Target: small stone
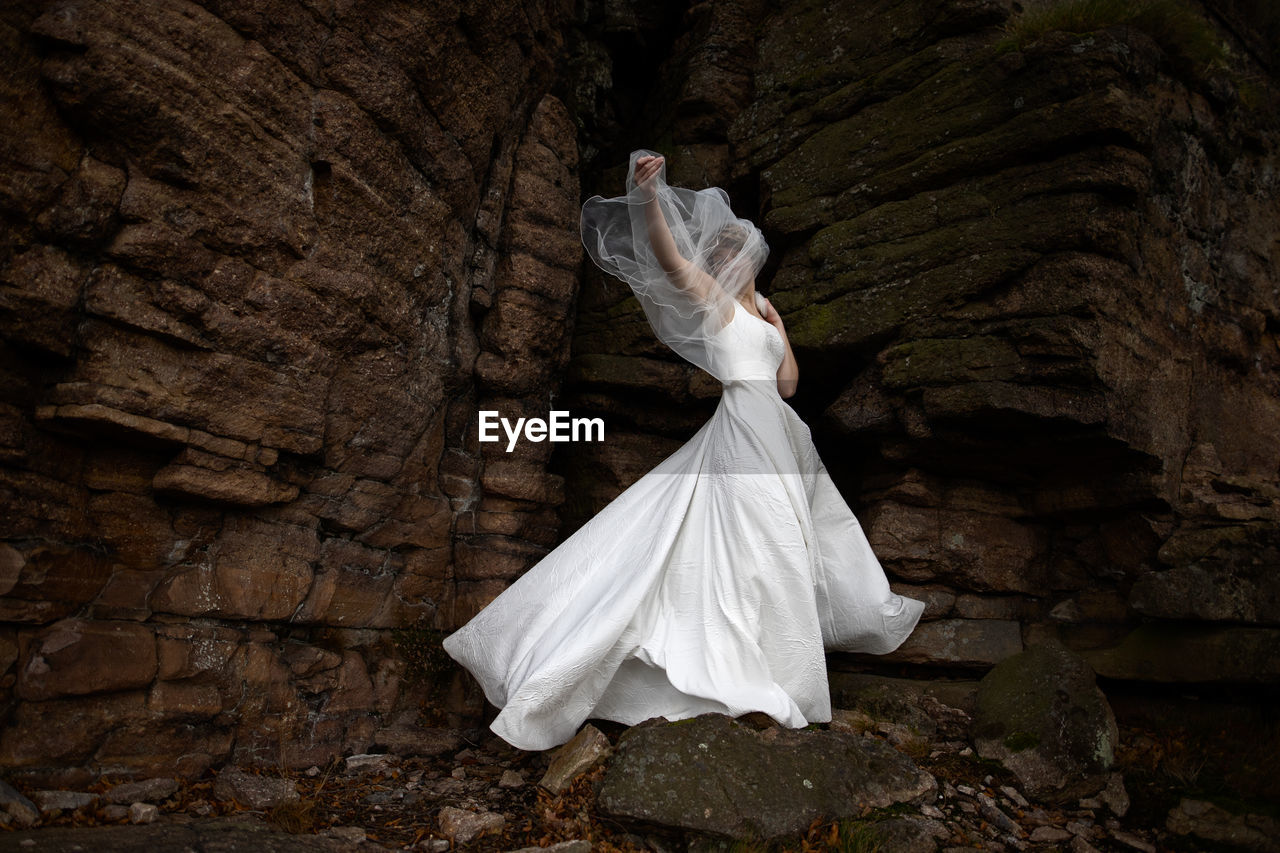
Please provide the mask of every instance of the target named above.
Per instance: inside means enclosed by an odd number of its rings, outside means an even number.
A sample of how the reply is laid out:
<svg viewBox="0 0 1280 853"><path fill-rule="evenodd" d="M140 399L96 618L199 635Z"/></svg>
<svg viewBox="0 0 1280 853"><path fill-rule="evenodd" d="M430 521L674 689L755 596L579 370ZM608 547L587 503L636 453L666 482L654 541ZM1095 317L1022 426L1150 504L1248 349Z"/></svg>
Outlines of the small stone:
<svg viewBox="0 0 1280 853"><path fill-rule="evenodd" d="M451 843L445 839L433 839L421 840L414 849L422 851L428 851L428 853L441 853L450 849Z"/></svg>
<svg viewBox="0 0 1280 853"><path fill-rule="evenodd" d="M321 773L321 769L317 766L313 765L304 771L306 776L313 778Z"/></svg>
<svg viewBox="0 0 1280 853"><path fill-rule="evenodd" d="M575 778L589 770L613 752L606 736L593 726L585 725L573 739L557 750L546 773L540 782L540 786L555 794L563 792Z"/></svg>
<svg viewBox="0 0 1280 853"><path fill-rule="evenodd" d="M367 836L365 831L362 827L354 826L336 826L324 830L321 835L338 839L351 844L361 844L365 842Z"/></svg>
<svg viewBox="0 0 1280 853"><path fill-rule="evenodd" d="M95 794L67 791L48 790L34 792L31 796L43 815L61 811L74 811L78 809L95 805L100 798Z"/></svg>
<svg viewBox="0 0 1280 853"><path fill-rule="evenodd" d="M465 769L461 767L457 767L452 770L451 775L453 779L460 780L465 780L467 776Z"/></svg>
<svg viewBox="0 0 1280 853"><path fill-rule="evenodd" d="M1094 834L1094 825L1088 822L1077 820L1067 822L1065 829L1079 837L1092 837Z"/></svg>
<svg viewBox="0 0 1280 853"><path fill-rule="evenodd" d="M386 754L359 754L346 757L344 765L344 773L351 774L385 772L389 771L395 759L391 756Z"/></svg>
<svg viewBox="0 0 1280 853"><path fill-rule="evenodd" d="M1037 806L1033 806L1022 816L1023 822L1029 822L1036 826L1050 826L1055 825L1055 818L1051 817L1044 809Z"/></svg>
<svg viewBox="0 0 1280 853"><path fill-rule="evenodd" d="M1028 843L1024 841L1019 837L1011 834L1006 834L1000 839L1004 844L1017 850L1025 850L1029 847Z"/></svg>
<svg viewBox="0 0 1280 853"><path fill-rule="evenodd" d="M510 789L523 787L525 783L525 779L520 773L510 770L505 770L502 775L498 783L499 788L506 788Z"/></svg>
<svg viewBox="0 0 1280 853"><path fill-rule="evenodd" d="M1124 785L1123 774L1116 772L1111 774L1105 787L1097 796L1102 801L1112 813L1119 817L1123 817L1128 811L1130 804L1130 800Z"/></svg>
<svg viewBox="0 0 1280 853"><path fill-rule="evenodd" d="M1143 853L1156 853L1156 847L1152 844L1133 834L1122 830L1114 830L1110 833L1113 839Z"/></svg>
<svg viewBox="0 0 1280 853"><path fill-rule="evenodd" d="M104 807L102 811L104 819L111 821L119 821L128 817L130 812L129 807L121 804L111 804Z"/></svg>
<svg viewBox="0 0 1280 853"><path fill-rule="evenodd" d="M1020 827L1000 809L989 795L979 792L977 796L979 810L983 817L990 821L1004 831L1008 833L1017 834L1021 832Z"/></svg>
<svg viewBox="0 0 1280 853"><path fill-rule="evenodd" d="M129 818L132 824L146 824L154 822L158 816L159 812L158 807L153 804L141 802L135 802L129 808Z"/></svg>
<svg viewBox="0 0 1280 853"><path fill-rule="evenodd" d="M1024 808L1028 807L1029 803L1017 789L1008 785L1003 785L998 789L1007 797L1019 806Z"/></svg>
<svg viewBox="0 0 1280 853"><path fill-rule="evenodd" d="M105 798L110 803L126 805L138 802L155 802L160 801L176 793L179 787L177 780L170 778L155 778L119 784L106 793Z"/></svg>
<svg viewBox="0 0 1280 853"><path fill-rule="evenodd" d="M1054 843L1066 841L1073 837L1072 833L1058 827L1050 826L1041 826L1034 829L1030 835L1029 840L1036 843Z"/></svg>
<svg viewBox="0 0 1280 853"><path fill-rule="evenodd" d="M12 816L14 822L21 826L30 826L39 820L39 812L37 806L30 800L4 781L0 779L0 809Z"/></svg>
<svg viewBox="0 0 1280 853"><path fill-rule="evenodd" d="M1072 853L1099 853L1096 848L1083 838L1079 836L1075 836L1072 840L1070 845Z"/></svg>
<svg viewBox="0 0 1280 853"><path fill-rule="evenodd" d="M485 833L500 831L506 823L502 815L490 812L472 812L452 807L445 807L439 812L438 817L441 832L451 839L456 844L464 844Z"/></svg>

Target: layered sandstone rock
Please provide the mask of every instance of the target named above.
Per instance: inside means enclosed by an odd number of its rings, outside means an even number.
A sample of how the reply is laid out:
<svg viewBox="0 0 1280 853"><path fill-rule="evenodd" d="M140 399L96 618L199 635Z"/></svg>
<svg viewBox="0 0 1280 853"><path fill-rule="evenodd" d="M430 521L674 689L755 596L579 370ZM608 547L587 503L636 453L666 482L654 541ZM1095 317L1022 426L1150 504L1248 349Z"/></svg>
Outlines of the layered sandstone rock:
<svg viewBox="0 0 1280 853"><path fill-rule="evenodd" d="M77 2L12 5L3 12L4 60L0 306L4 520L0 550L0 665L9 717L0 736L0 765L31 774L58 767L192 773L227 758L300 764L390 741L406 752L437 748L429 733L405 739L426 685L413 682L390 629L415 625L448 628L455 617L454 577L473 610L555 535L547 513L560 495L535 455L507 473L474 444L477 399L529 407L555 389L575 287L577 182L573 120L550 91L566 7L558 2L328 9L293 3ZM533 473L544 485L515 493L501 481L524 483Z"/></svg>

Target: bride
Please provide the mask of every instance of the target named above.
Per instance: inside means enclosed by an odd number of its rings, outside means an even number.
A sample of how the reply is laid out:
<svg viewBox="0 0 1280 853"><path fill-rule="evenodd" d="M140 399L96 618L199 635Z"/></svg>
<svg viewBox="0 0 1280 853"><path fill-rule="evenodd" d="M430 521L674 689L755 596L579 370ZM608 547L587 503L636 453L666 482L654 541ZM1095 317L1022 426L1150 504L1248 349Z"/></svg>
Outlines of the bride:
<svg viewBox="0 0 1280 853"><path fill-rule="evenodd" d="M499 713L490 728L517 749L542 750L567 742L588 717L632 725L660 715L673 721L713 711L735 716L759 711L794 729L832 719L824 649L886 654L900 646L919 621L924 602L894 594L856 518L841 497L814 448L808 428L782 399L795 393L799 373L780 315L754 288L769 249L757 227L731 213L727 195L719 187L696 191L666 185L664 160L652 151L632 152L625 196L589 199L582 208L582 241L595 264L630 284L658 338L722 382L724 392L711 419L684 445L636 482L443 642L447 652L474 675Z"/></svg>

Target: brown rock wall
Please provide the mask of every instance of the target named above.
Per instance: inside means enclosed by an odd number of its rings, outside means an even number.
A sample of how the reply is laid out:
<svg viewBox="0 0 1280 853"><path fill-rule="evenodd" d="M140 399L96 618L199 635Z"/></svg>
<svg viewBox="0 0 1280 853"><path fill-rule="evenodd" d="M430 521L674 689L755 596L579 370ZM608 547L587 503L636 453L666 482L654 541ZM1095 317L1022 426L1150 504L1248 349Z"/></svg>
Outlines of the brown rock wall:
<svg viewBox="0 0 1280 853"><path fill-rule="evenodd" d="M540 406L557 386L580 249L573 231L579 194L573 121L550 91L568 8L558 2L362 6L327 10L290 2L75 2L11 4L0 16L5 49L0 152L0 386L0 490L7 510L0 534L0 687L5 717L0 764L35 777L69 765L122 773L195 772L224 759L323 764L334 753L366 750L383 729L400 733L430 684L408 676L392 629L417 625L444 629L480 603L473 578L510 578L554 538L560 487L535 453L504 474L505 453L488 460L475 441L476 405Z"/></svg>

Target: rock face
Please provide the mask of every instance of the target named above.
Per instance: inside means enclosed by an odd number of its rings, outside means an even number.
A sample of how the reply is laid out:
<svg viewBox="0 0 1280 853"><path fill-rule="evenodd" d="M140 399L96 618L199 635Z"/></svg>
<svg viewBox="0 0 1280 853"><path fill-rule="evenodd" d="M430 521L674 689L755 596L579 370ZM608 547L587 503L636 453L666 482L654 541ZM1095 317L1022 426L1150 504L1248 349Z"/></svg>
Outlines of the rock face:
<svg viewBox="0 0 1280 853"><path fill-rule="evenodd" d="M642 824L653 824L711 835L768 840L799 834L815 819L838 820L857 816L868 810L904 802L926 802L938 789L935 779L889 745L874 738L836 732L786 730L774 727L759 731L722 715L713 714L673 723L655 720L633 728L622 737L600 788L598 804L602 814Z"/></svg>
<svg viewBox="0 0 1280 853"><path fill-rule="evenodd" d="M1043 635L1058 636L1107 676L1137 680L1273 682L1280 519L1280 300L1280 190L1272 167L1279 143L1272 52L1256 38L1277 20L1224 0L1198 26L1233 51L1221 68L1198 64L1186 42L1101 20L1088 34L1027 30L1037 4L1018 15L1005 3L897 0L875 4L730 0L691 8L646 100L634 142L668 153L671 181L725 186L742 214L762 223L773 252L760 283L784 317L803 375L791 401L815 428L815 440L899 591L930 603L919 629L887 661L984 671ZM586 518L697 429L714 403L696 376L661 351L623 288L590 276L584 280L569 376L571 405L604 415L615 437L606 447L570 447L564 469L577 503L564 508L570 526ZM583 167L589 189L616 193L627 140ZM1163 654L1144 634L1143 620L1182 638L1176 654ZM1216 668L1198 662L1226 660L1231 647L1239 664Z"/></svg>
<svg viewBox="0 0 1280 853"><path fill-rule="evenodd" d="M5 507L0 549L0 686L8 719L0 736L0 764L22 774L76 765L119 773L194 773L224 759L322 765L332 753L365 751L395 716L415 712L423 694L408 678L389 629L417 624L446 629L481 605L554 539L559 482L542 470L549 447L513 459L476 444L475 408L536 409L556 390L576 285L578 178L574 121L551 90L567 7L560 1L327 9L292 3L75 1L9 4L0 15L3 38L0 281L0 485Z"/></svg>

